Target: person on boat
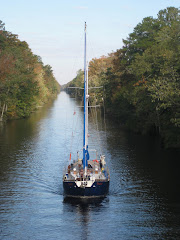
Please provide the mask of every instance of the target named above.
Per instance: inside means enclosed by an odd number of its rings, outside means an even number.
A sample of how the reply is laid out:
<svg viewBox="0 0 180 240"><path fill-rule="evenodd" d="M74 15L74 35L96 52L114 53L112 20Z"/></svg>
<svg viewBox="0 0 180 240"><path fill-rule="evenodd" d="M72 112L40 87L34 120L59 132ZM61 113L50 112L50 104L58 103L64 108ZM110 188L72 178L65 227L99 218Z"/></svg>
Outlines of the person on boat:
<svg viewBox="0 0 180 240"><path fill-rule="evenodd" d="M91 164L88 164L88 168L91 169L93 168Z"/></svg>
<svg viewBox="0 0 180 240"><path fill-rule="evenodd" d="M68 165L68 174L70 174L71 167L72 166Z"/></svg>
<svg viewBox="0 0 180 240"><path fill-rule="evenodd" d="M89 181L92 175L92 169L89 169L88 167L87 172L87 177Z"/></svg>

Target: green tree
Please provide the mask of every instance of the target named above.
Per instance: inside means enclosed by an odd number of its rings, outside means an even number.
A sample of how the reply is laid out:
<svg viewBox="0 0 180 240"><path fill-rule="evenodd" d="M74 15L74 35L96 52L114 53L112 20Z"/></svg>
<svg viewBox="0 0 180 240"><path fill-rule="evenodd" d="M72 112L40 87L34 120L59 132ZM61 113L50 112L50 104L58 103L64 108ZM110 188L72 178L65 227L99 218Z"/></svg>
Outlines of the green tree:
<svg viewBox="0 0 180 240"><path fill-rule="evenodd" d="M40 57L34 55L28 45L25 41L20 41L17 35L11 33L5 30L5 25L0 20L0 120L11 118L16 118L29 116L30 113L40 104L46 101L51 97L56 96L59 90L59 85L55 79L50 65L44 66ZM44 91L45 88L48 91Z"/></svg>

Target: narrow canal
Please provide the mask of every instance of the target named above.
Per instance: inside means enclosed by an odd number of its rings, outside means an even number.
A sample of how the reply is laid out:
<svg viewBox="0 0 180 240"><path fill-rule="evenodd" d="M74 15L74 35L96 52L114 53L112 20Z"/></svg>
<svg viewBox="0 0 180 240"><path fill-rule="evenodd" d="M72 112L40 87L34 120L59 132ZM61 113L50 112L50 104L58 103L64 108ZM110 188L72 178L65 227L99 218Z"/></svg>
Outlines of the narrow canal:
<svg viewBox="0 0 180 240"><path fill-rule="evenodd" d="M109 166L111 178L109 195L104 199L93 201L78 201L65 199L63 195L62 179L63 171L68 159L70 151L75 152L81 147L82 141L81 135L82 131L83 114L75 100L71 98L63 91L55 101L33 113L30 118L8 122L7 124L0 123L0 239L13 240L17 239L50 240L57 239L64 240L68 239L89 240L94 239L101 240L120 239L124 240L135 239L180 239L180 176L179 171L180 153L173 151L160 149L159 139L152 137L139 136L124 130L115 123L110 121L106 121L106 127L99 115L98 120L98 129L95 122L90 118L90 135L89 140L91 145L97 145L106 156L106 160Z"/></svg>

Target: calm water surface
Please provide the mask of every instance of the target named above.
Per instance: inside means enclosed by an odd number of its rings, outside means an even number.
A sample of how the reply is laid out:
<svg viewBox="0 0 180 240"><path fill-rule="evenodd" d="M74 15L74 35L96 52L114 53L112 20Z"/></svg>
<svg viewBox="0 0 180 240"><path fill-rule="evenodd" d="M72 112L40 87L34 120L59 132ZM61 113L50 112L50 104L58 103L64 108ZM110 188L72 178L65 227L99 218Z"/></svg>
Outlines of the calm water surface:
<svg viewBox="0 0 180 240"><path fill-rule="evenodd" d="M63 195L62 178L64 167L68 160L70 151L74 152L82 146L82 129L83 116L81 108L77 108L77 103L66 94L62 92L56 101L42 108L28 119L11 121L6 124L0 123L0 184L1 188L0 195L0 239L31 239L35 240L54 239L77 239L82 240L101 239L105 240L116 239L180 239L180 178L179 169L180 153L173 151L164 151L160 149L158 139L154 138L135 135L120 128L113 122L107 121L105 127L99 115L98 133L96 123L90 117L90 135L89 140L91 147L98 145L98 149L104 152L110 169L111 179L109 194L106 198L94 201L78 201L65 199Z"/></svg>

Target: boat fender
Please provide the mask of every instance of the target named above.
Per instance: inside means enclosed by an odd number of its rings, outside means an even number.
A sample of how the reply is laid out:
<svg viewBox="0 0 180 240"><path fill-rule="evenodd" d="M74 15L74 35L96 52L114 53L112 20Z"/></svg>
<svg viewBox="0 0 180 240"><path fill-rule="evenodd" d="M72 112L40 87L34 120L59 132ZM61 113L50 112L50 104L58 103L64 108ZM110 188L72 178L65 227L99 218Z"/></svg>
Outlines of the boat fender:
<svg viewBox="0 0 180 240"><path fill-rule="evenodd" d="M99 163L99 161L95 159L95 160L92 161L95 162Z"/></svg>

